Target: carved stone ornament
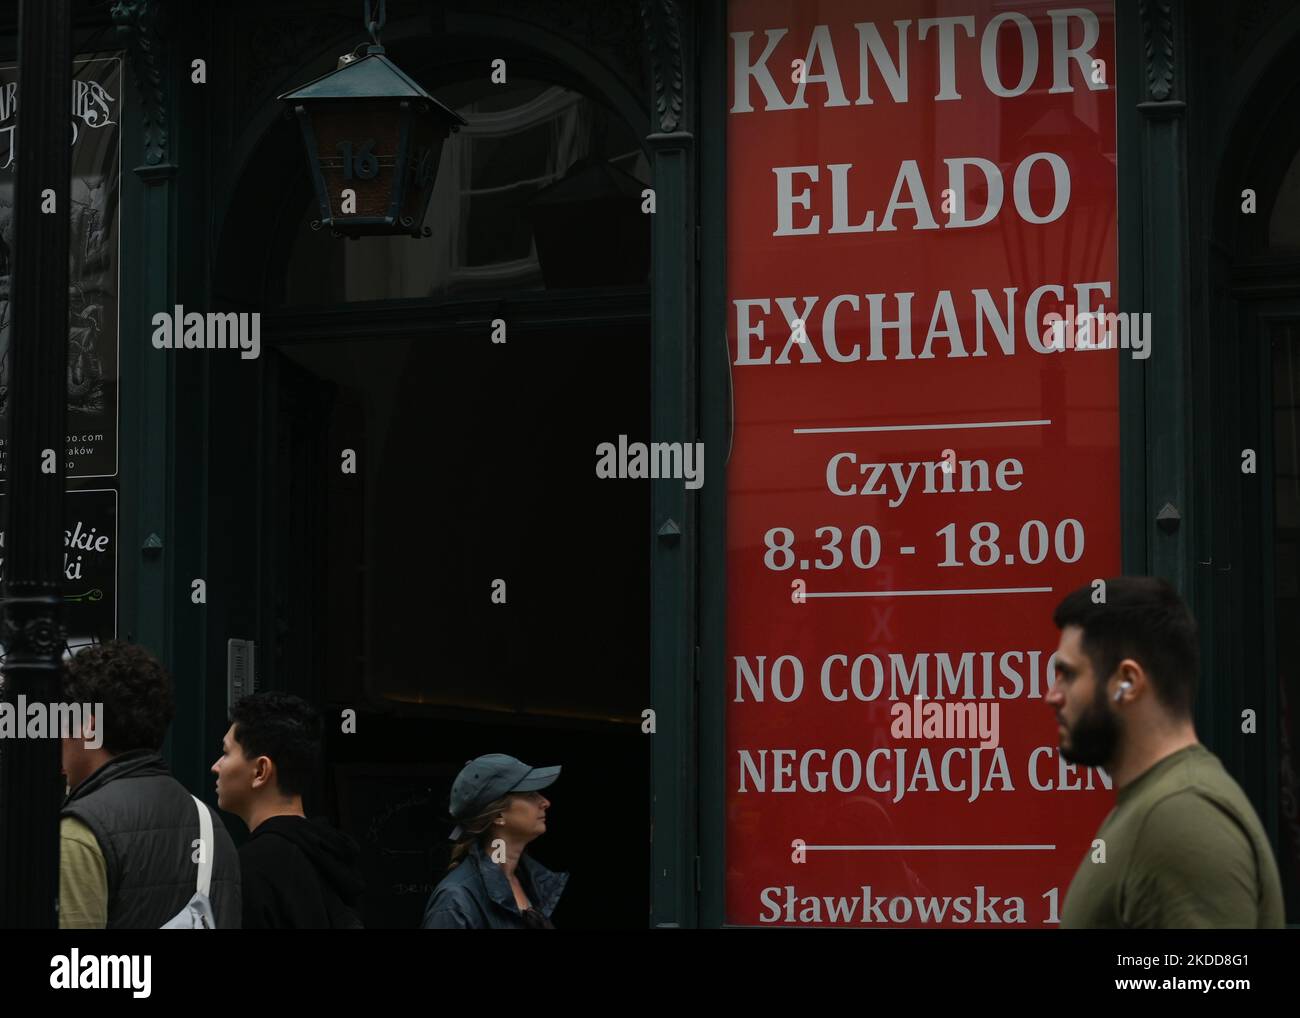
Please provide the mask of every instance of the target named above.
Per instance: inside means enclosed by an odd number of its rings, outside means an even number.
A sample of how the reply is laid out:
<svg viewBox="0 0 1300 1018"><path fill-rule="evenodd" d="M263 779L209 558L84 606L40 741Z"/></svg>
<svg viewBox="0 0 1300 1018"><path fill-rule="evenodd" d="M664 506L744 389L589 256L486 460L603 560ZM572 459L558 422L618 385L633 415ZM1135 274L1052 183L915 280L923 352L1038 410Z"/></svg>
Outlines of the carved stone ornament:
<svg viewBox="0 0 1300 1018"><path fill-rule="evenodd" d="M157 0L119 0L112 7L112 16L118 35L126 50L135 82L142 101L142 121L146 164L153 166L164 162L167 152L167 116L164 86L165 67L162 45L165 29L166 7Z"/></svg>
<svg viewBox="0 0 1300 1018"><path fill-rule="evenodd" d="M1139 0L1139 8L1144 44L1147 98L1162 103L1172 97L1175 83L1174 50L1174 21L1170 0Z"/></svg>
<svg viewBox="0 0 1300 1018"><path fill-rule="evenodd" d="M684 75L681 34L676 0L641 0L641 10L644 26L655 112L654 116L660 132L669 133L680 130L684 98Z"/></svg>

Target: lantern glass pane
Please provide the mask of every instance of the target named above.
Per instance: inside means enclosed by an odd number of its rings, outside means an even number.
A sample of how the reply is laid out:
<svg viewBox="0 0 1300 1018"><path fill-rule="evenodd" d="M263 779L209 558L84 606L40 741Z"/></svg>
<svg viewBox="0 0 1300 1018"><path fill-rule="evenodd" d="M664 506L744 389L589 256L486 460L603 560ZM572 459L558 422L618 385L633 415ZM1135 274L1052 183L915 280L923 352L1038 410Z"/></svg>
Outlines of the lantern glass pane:
<svg viewBox="0 0 1300 1018"><path fill-rule="evenodd" d="M388 216L398 153L402 114L393 102L360 103L337 109L311 111L312 128L317 142L317 155L332 215L337 220ZM355 195L355 208L351 204L350 191Z"/></svg>

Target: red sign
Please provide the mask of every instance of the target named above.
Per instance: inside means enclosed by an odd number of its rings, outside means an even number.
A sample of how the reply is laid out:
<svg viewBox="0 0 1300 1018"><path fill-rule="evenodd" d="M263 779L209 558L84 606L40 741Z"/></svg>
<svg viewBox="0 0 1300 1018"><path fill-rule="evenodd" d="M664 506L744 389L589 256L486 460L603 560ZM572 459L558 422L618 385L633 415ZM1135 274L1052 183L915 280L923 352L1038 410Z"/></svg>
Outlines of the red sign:
<svg viewBox="0 0 1300 1018"><path fill-rule="evenodd" d="M788 3L784 0L732 0L729 17L728 215L729 333L736 433L728 471L728 733L727 916L729 923L1037 928L1056 923L1069 881L1114 796L1104 771L1070 765L1059 756L1057 722L1043 699L1053 680L1054 606L1069 590L1120 572L1118 358L1149 356L1149 330L1141 316L1118 317L1113 3L1009 5L975 0Z"/></svg>

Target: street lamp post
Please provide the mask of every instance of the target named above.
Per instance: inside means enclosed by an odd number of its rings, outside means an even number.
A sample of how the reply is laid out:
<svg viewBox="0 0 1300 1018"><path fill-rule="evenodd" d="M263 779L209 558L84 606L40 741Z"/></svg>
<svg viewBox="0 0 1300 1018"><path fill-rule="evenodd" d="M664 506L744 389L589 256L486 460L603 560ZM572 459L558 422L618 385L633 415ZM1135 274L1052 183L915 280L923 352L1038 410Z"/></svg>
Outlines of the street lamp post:
<svg viewBox="0 0 1300 1018"><path fill-rule="evenodd" d="M72 99L71 0L22 0L19 17L19 99L10 298L10 353L12 366L5 534L3 641L7 652L3 670L3 696L5 701L50 704L59 702L63 644L60 615L66 413L71 150L69 121ZM58 732L46 732L47 738L5 740L0 746L0 927L37 929L57 927L59 844L58 828L62 786Z"/></svg>

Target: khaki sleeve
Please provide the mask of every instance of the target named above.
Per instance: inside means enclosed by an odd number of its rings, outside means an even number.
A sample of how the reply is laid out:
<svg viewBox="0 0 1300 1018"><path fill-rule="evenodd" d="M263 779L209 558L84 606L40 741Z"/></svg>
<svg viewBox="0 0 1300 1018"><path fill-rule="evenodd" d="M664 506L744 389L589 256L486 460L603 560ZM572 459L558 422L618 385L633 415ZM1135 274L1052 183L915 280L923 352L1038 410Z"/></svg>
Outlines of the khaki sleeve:
<svg viewBox="0 0 1300 1018"><path fill-rule="evenodd" d="M1251 842L1245 831L1226 812L1190 788L1162 800L1149 813L1127 869L1122 896L1122 917L1125 928L1159 929L1220 928L1255 928L1258 920L1259 884Z"/></svg>
<svg viewBox="0 0 1300 1018"><path fill-rule="evenodd" d="M60 827L59 928L64 929L102 929L106 927L108 893L105 860L96 838L88 826L74 817L63 817Z"/></svg>

